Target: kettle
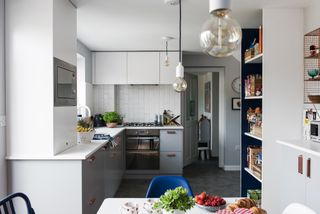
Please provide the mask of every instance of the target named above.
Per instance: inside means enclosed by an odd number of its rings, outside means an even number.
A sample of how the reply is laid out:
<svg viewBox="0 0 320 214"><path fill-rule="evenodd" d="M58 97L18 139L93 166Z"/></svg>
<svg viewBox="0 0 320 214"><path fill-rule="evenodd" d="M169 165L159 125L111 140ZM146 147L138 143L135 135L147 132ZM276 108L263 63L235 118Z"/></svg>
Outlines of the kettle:
<svg viewBox="0 0 320 214"><path fill-rule="evenodd" d="M102 127L106 126L106 125L101 114L96 114L94 117L93 121L94 123L94 127Z"/></svg>

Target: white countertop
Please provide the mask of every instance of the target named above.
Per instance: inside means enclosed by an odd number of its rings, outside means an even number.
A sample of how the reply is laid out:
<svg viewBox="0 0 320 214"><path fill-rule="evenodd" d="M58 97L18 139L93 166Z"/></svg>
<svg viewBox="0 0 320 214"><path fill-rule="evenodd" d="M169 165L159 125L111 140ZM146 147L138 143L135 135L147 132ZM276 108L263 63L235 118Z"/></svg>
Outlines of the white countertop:
<svg viewBox="0 0 320 214"><path fill-rule="evenodd" d="M98 214L103 214L110 213L111 209L113 214L121 214L121 206L127 202L134 202L138 204L139 208L139 213L143 214L148 213L144 211L143 206L147 199L145 198L108 198L103 201L103 202L97 213ZM209 212L196 206L190 210L187 211L186 214L208 214ZM236 201L241 198L223 198L226 200L227 204L231 204L236 202Z"/></svg>
<svg viewBox="0 0 320 214"><path fill-rule="evenodd" d="M106 144L106 142L104 141L98 141L87 144L77 144L74 146L56 155L48 156L35 155L29 156L7 156L6 159L9 160L84 160L91 156L94 153ZM112 137L114 137L119 134L126 129L151 129L174 130L178 130L183 129L183 126L162 126L158 127L123 127L111 128L103 127L94 129L96 133L109 135Z"/></svg>
<svg viewBox="0 0 320 214"><path fill-rule="evenodd" d="M316 143L312 141L296 140L277 140L277 143L299 150L303 152L306 152L312 155L314 155L320 157L320 143Z"/></svg>

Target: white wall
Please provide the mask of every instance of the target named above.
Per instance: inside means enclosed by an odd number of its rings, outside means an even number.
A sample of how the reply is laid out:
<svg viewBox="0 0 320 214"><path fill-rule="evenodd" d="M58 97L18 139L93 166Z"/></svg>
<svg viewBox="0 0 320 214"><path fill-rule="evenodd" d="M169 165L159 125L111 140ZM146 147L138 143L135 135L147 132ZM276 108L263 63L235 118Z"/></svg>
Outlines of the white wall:
<svg viewBox="0 0 320 214"><path fill-rule="evenodd" d="M67 0L53 0L53 53L54 57L56 57L73 65L77 66L77 55L76 57L77 49L77 15L76 8ZM65 150L70 147L76 143L76 132L73 130L76 125L77 110L76 106L70 106L66 107L54 107L54 155Z"/></svg>
<svg viewBox="0 0 320 214"><path fill-rule="evenodd" d="M155 119L155 114L162 114L164 110L170 109L174 114L179 115L180 113L180 95L174 91L171 85L147 86L141 86L119 85L116 86L112 85L94 85L93 89L94 97L94 113L103 113L109 111L116 111L125 116L124 119L125 122L153 122Z"/></svg>
<svg viewBox="0 0 320 214"><path fill-rule="evenodd" d="M5 81L4 60L4 0L0 0L0 117L1 117L6 114L5 113ZM1 127L1 124L0 127L0 198L4 197L7 193L7 188L6 181L7 179L5 155L6 151L5 138L5 127Z"/></svg>
<svg viewBox="0 0 320 214"><path fill-rule="evenodd" d="M305 34L314 30L320 27L320 12L319 14L320 6L320 1L318 0L311 0L309 6L304 9L304 32Z"/></svg>
<svg viewBox="0 0 320 214"><path fill-rule="evenodd" d="M281 189L281 184L277 177L282 176L286 176L281 165L282 159L287 157L280 156L279 149L276 144L276 139L301 139L302 135L302 126L303 94L303 33L304 29L303 16L303 9L263 9L264 43L263 70L263 85L264 89L263 106L263 179L262 193L263 207L270 213L281 213L284 208L284 204L285 198L278 198L277 194ZM290 183L290 178L288 177L285 181ZM284 54L283 50L287 50Z"/></svg>
<svg viewBox="0 0 320 214"><path fill-rule="evenodd" d="M26 154L39 155L52 155L53 149L53 46L53 1L33 0L22 1L14 0L10 0L5 3L6 11L6 67L7 127L7 155L22 155ZM46 127L40 130L36 128L45 122ZM16 133L19 129L19 134Z"/></svg>
<svg viewBox="0 0 320 214"><path fill-rule="evenodd" d="M86 72L85 79L86 82L92 84L92 54L90 50L79 40L77 40L77 53L81 54L85 59L86 63L86 69L85 67Z"/></svg>
<svg viewBox="0 0 320 214"><path fill-rule="evenodd" d="M216 58L202 54L187 54L183 56L183 62L185 67L192 66L199 67L204 66L225 67L225 83L224 87L225 93L225 106L226 122L225 120L226 128L225 148L224 161L225 167L236 168L240 166L240 128L240 111L236 111L232 110L231 105L231 101L232 97L239 97L240 95L233 91L231 87L231 83L235 78L240 76L240 70L241 66L239 61L233 57L221 58Z"/></svg>
<svg viewBox="0 0 320 214"><path fill-rule="evenodd" d="M56 57L76 66L76 10L68 0L26 0L22 1L16 0L10 0L5 3L6 11L6 81L7 115L8 119L7 136L7 156L50 156L68 147L65 142L76 142L76 134L74 130L76 123L76 107L60 107L54 111L53 94L53 57ZM61 130L53 127L59 127L64 126L67 124L71 125L67 127L67 136L65 130ZM45 128L35 128L42 126L45 122ZM64 120L60 119L64 116Z"/></svg>
<svg viewBox="0 0 320 214"><path fill-rule="evenodd" d="M86 99L86 105L92 110L94 109L93 100L93 94L92 75L92 54L90 50L79 40L77 40L77 53L78 53L85 58L85 81Z"/></svg>

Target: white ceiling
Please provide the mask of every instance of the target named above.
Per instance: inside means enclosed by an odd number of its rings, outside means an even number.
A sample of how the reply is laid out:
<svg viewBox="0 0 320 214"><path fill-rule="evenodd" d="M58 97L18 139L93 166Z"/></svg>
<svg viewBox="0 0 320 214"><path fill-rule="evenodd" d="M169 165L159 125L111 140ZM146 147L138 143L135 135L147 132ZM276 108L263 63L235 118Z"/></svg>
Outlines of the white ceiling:
<svg viewBox="0 0 320 214"><path fill-rule="evenodd" d="M163 36L170 36L178 38L178 6L173 6L165 5L163 0L71 0L78 8L77 16L78 38L90 49L95 51L122 50L163 50L165 46L161 38ZM185 51L200 52L199 37L202 25L209 17L208 9L209 7L209 0L182 0L182 49ZM279 7L303 7L313 0L232 0L232 16L239 21L240 25L244 28L256 28L261 24L262 14L262 8ZM178 50L178 42L176 38L175 40L169 42L169 49L174 50Z"/></svg>

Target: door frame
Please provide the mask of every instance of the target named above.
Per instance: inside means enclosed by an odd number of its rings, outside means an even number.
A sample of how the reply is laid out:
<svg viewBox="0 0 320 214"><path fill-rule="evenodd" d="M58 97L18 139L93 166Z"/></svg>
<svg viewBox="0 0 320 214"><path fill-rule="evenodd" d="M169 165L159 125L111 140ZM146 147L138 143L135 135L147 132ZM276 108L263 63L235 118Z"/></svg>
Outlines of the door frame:
<svg viewBox="0 0 320 214"><path fill-rule="evenodd" d="M226 113L225 108L226 104L225 93L225 67L223 66L185 66L185 70L187 73L189 69L192 69L192 73L200 73L215 72L219 73L219 168L224 168L225 145L226 131ZM180 99L184 102L181 103L181 112L185 112L183 110L186 104L184 99Z"/></svg>

